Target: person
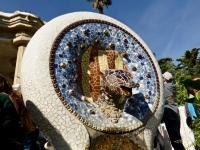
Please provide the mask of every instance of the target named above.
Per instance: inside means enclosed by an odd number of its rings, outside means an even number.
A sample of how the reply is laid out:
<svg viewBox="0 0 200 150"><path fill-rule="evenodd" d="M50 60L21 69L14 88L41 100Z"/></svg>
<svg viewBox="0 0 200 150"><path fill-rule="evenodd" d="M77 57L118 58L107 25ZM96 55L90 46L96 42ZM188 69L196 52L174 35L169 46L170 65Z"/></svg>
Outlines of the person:
<svg viewBox="0 0 200 150"><path fill-rule="evenodd" d="M170 72L166 72L163 74L164 86L164 92L165 106L164 110L163 119L162 120L164 121L172 146L175 150L185 150L185 149L182 143L180 132L180 117L178 108L178 104L176 101L176 86L172 81L173 77L171 73Z"/></svg>
<svg viewBox="0 0 200 150"><path fill-rule="evenodd" d="M35 130L35 126L32 121L32 119L29 112L26 108L23 101L22 97L13 91L12 85L5 79L5 77L0 74L0 140L1 150L19 150L23 148L23 143L26 137L27 133Z"/></svg>
<svg viewBox="0 0 200 150"><path fill-rule="evenodd" d="M198 118L199 118L200 115L199 110L200 109L199 106L196 105L191 103L185 103L186 116L187 118L185 119L194 120ZM190 87L187 87L187 91L189 99L190 98L194 98L194 96L197 96L198 92L199 91ZM193 80L200 80L200 77L195 77L193 78L191 79ZM189 123L188 125L190 126L191 121L187 122Z"/></svg>
<svg viewBox="0 0 200 150"><path fill-rule="evenodd" d="M194 104L190 103L185 103L185 108L186 122L188 126L189 127L194 130L195 128L192 124L193 121L200 117L200 107ZM194 89L190 87L187 87L187 91L189 99L190 98L194 98L194 95L195 97L198 93L198 90ZM200 80L200 77L195 77L193 78L191 79L193 80ZM196 150L200 150L200 148L197 144L195 147ZM197 137L196 134L195 136L194 134L196 140Z"/></svg>

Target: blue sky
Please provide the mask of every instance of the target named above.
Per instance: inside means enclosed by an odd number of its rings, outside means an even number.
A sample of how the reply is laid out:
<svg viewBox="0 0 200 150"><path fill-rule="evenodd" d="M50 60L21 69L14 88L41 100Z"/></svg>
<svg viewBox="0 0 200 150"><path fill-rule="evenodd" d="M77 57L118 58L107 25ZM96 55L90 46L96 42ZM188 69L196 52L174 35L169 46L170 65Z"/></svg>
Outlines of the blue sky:
<svg viewBox="0 0 200 150"><path fill-rule="evenodd" d="M149 47L152 52L156 53L156 58L158 59L166 57L170 57L174 59L179 58L184 55L185 50L190 50L193 48L200 48L200 0L113 0L113 5L109 7L104 9L105 14L118 20L130 27L134 31L140 36ZM83 0L0 0L0 11L8 13L12 13L17 10L22 11L29 11L35 15L39 16L43 20L47 22L56 17L67 13L81 11L86 11L97 12L97 10L92 9L91 4Z"/></svg>

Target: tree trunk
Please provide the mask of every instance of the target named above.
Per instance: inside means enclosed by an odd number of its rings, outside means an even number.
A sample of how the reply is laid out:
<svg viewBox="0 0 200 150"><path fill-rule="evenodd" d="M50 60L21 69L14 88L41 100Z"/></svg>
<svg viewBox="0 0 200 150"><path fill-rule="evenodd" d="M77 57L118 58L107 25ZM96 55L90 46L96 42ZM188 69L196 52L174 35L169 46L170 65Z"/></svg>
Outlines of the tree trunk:
<svg viewBox="0 0 200 150"><path fill-rule="evenodd" d="M98 10L100 14L104 14L103 9L103 7L99 7Z"/></svg>

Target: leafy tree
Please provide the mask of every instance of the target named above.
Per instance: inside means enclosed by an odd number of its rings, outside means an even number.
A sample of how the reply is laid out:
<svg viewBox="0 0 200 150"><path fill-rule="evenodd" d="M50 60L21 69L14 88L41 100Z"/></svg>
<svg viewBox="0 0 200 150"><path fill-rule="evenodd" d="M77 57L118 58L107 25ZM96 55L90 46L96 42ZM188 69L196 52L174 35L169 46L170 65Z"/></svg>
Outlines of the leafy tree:
<svg viewBox="0 0 200 150"><path fill-rule="evenodd" d="M158 62L159 65L162 73L166 72L167 71L172 73L173 71L174 73L174 68L175 66L173 62L172 58L167 57L165 58L159 59Z"/></svg>
<svg viewBox="0 0 200 150"><path fill-rule="evenodd" d="M181 82L186 79L188 78L192 78L190 76L189 77L187 72L185 72L178 70L176 74L176 89L177 93L176 98L179 105L184 105L185 103L185 99L189 98L188 97L187 90L186 91L185 87Z"/></svg>
<svg viewBox="0 0 200 150"><path fill-rule="evenodd" d="M185 52L184 56L182 56L182 58L175 59L179 62L179 63L176 68L176 69L187 70L188 70L188 73L192 76L196 76L200 74L200 58L198 56L200 49L200 48L193 48L191 51L187 50Z"/></svg>
<svg viewBox="0 0 200 150"><path fill-rule="evenodd" d="M112 5L112 0L87 0L88 2L92 2L92 6L94 9L98 9L98 10L100 14L104 14L103 9L105 5L108 9L109 4L110 5Z"/></svg>
<svg viewBox="0 0 200 150"><path fill-rule="evenodd" d="M194 144L195 146L199 146L200 148L200 118L197 118L197 119L193 121L192 126L193 129L192 130L195 136L195 140Z"/></svg>

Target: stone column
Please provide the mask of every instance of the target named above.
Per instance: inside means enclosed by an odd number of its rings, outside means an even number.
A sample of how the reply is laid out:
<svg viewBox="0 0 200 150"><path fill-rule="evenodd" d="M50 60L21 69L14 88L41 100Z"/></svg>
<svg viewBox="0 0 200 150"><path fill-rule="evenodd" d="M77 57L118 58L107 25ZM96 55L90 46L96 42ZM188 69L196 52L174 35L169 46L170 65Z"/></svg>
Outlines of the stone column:
<svg viewBox="0 0 200 150"><path fill-rule="evenodd" d="M13 39L13 43L15 47L16 46L18 51L17 54L16 65L15 69L14 82L13 84L15 85L16 84L20 84L21 70L21 66L23 55L27 45L31 38L32 37L27 34L23 32L19 32L16 34L16 38Z"/></svg>

